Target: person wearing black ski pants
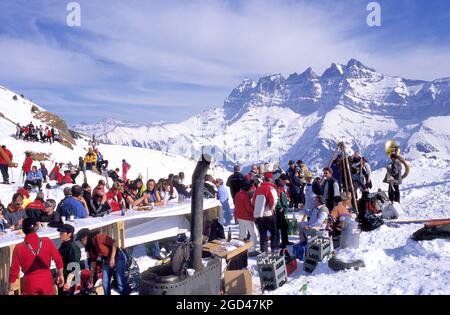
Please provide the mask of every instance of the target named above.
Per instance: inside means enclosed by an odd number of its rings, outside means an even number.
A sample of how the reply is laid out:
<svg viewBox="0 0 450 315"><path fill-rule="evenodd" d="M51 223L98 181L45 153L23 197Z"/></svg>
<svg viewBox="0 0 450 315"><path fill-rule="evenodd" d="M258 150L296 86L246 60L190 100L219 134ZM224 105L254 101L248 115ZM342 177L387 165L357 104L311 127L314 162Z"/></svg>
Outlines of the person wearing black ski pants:
<svg viewBox="0 0 450 315"><path fill-rule="evenodd" d="M390 184L388 190L389 199L391 202L395 202L393 201L400 203L400 194L399 185L394 184Z"/></svg>
<svg viewBox="0 0 450 315"><path fill-rule="evenodd" d="M281 242L284 247L288 244L290 244L288 237L288 224L286 219L285 216L284 210L281 211L281 212L277 210L276 213L276 222L277 228L280 232L281 236Z"/></svg>
<svg viewBox="0 0 450 315"><path fill-rule="evenodd" d="M279 246L278 233L276 219L276 215L272 214L271 216L267 216L256 218L255 222L257 226L260 237L260 248L261 252L269 252L268 247L268 241L267 232L271 233L270 234L270 241L271 251L274 253L278 251Z"/></svg>

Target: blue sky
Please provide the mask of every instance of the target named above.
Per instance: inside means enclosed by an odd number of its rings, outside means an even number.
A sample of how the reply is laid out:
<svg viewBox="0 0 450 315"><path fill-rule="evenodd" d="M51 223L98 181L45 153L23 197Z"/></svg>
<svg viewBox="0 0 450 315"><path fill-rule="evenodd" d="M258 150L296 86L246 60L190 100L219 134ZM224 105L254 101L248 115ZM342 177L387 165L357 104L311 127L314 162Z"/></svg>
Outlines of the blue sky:
<svg viewBox="0 0 450 315"><path fill-rule="evenodd" d="M155 121L180 121L211 106L221 106L228 95L244 78L255 78L268 73L281 73L286 76L294 72L301 72L310 66L320 75L332 62L345 63L353 57L384 73L415 79L432 79L450 76L450 4L443 0L426 1L412 0L378 1L381 6L381 27L370 28L366 23L368 1L300 1L228 0L110 1L78 0L81 7L81 27L70 28L66 23L68 0L1 0L0 5L0 84L25 95L42 106L60 115L71 124L81 121L94 122L109 117L140 123L149 123Z"/></svg>

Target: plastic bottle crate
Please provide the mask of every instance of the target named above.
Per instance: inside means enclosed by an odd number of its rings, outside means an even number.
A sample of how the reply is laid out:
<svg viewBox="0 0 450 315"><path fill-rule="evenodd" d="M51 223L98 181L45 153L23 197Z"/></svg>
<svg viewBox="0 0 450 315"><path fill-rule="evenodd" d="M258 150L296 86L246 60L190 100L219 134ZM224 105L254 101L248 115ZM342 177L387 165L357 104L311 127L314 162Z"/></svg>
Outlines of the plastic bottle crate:
<svg viewBox="0 0 450 315"><path fill-rule="evenodd" d="M274 290L281 286L287 282L287 274L285 260L284 256L266 254L264 253L257 257L257 264L260 281L262 290Z"/></svg>
<svg viewBox="0 0 450 315"><path fill-rule="evenodd" d="M315 260L307 258L305 258L303 266L304 271L311 273L314 271L317 266L318 262Z"/></svg>
<svg viewBox="0 0 450 315"><path fill-rule="evenodd" d="M331 243L329 238L315 236L308 241L307 249L305 257L311 260L320 261L322 261L325 257L330 255L331 251Z"/></svg>

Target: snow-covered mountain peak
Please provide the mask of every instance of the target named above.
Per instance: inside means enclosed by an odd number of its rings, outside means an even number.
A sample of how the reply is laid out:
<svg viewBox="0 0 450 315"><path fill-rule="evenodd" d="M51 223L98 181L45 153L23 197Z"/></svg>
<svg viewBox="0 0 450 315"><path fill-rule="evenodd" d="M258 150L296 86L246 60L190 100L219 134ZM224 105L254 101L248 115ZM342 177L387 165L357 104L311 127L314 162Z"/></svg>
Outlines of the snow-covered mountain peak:
<svg viewBox="0 0 450 315"><path fill-rule="evenodd" d="M299 74L294 72L286 79L280 74L270 74L257 79L246 79L235 88L225 100L222 108L211 108L179 124L164 124L157 126L133 128L121 127L103 135L103 141L114 143L155 148L179 154L188 154L187 146L198 148L204 145L216 146L221 153L243 164L279 158L283 161L291 159L302 159L313 165L325 164L338 141L344 141L350 150L359 150L370 159L374 168L385 163L384 142L393 138L400 143L402 151L415 159L421 156L443 158L450 157L450 148L445 143L449 138L450 131L434 123L442 124L450 115L450 78L445 78L432 81L411 80L383 74L355 59L351 59L345 64L333 63L320 77L310 68Z"/></svg>

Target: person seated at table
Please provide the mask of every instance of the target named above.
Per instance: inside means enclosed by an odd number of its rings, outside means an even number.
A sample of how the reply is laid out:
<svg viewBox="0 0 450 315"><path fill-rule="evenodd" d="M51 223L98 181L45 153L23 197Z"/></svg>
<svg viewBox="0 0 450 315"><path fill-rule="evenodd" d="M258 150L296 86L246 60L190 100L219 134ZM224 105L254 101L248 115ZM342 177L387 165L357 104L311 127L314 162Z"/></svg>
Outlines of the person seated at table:
<svg viewBox="0 0 450 315"><path fill-rule="evenodd" d="M32 202L30 198L30 194L32 187L29 185L24 185L24 187L21 187L17 189L17 193L19 193L21 194L23 198L23 202L22 206L25 208L28 204Z"/></svg>
<svg viewBox="0 0 450 315"><path fill-rule="evenodd" d="M33 166L31 170L27 175L24 185L27 186L25 185L37 186L39 189L40 191L42 188L42 182L43 178L42 174L40 170L38 170L37 166Z"/></svg>
<svg viewBox="0 0 450 315"><path fill-rule="evenodd" d="M90 201L90 208L93 210L90 212L91 216L96 217L103 216L112 212L111 206L110 205L107 200L106 194L101 190L97 190L95 194L94 193Z"/></svg>
<svg viewBox="0 0 450 315"><path fill-rule="evenodd" d="M15 193L12 198L12 200L5 211L3 211L3 216L6 223L5 227L14 230L21 229L23 220L27 217L26 212L23 208L23 196L19 193Z"/></svg>
<svg viewBox="0 0 450 315"><path fill-rule="evenodd" d="M56 201L52 199L47 199L44 203L44 210L40 218L39 222L48 223L48 226L55 228L59 228L60 227L62 223L61 218L58 212L55 211L56 205Z"/></svg>
<svg viewBox="0 0 450 315"><path fill-rule="evenodd" d="M71 196L66 196L66 197L61 205L61 215L68 219L73 212L76 219L83 218L87 218L89 214L87 208L80 199L82 199L81 194L82 196L82 188L78 185L74 185L71 189Z"/></svg>
<svg viewBox="0 0 450 315"><path fill-rule="evenodd" d="M90 214L92 211L91 207L90 202L92 198L92 190L90 185L86 182L87 183L83 183L81 186L83 190L83 194L82 196L87 205Z"/></svg>
<svg viewBox="0 0 450 315"><path fill-rule="evenodd" d="M173 186L177 191L179 196L184 196L185 198L189 198L191 197L185 186L180 183L180 179L178 175L174 175L173 178Z"/></svg>
<svg viewBox="0 0 450 315"><path fill-rule="evenodd" d="M111 188L106 194L106 199L112 209L112 212L120 211L124 206L125 208L124 200L123 196L121 192L122 186L120 182L116 181Z"/></svg>
<svg viewBox="0 0 450 315"><path fill-rule="evenodd" d="M147 192L141 197L139 197L138 193L138 189L134 183L129 186L128 190L128 194L126 196L125 200L127 208L130 208L130 206L135 207L147 206L149 204L147 200L151 197L150 196Z"/></svg>
<svg viewBox="0 0 450 315"><path fill-rule="evenodd" d="M133 183L134 183L138 190L138 196L141 198L146 190L146 186L143 182L141 178L136 178L138 179L135 179Z"/></svg>
<svg viewBox="0 0 450 315"><path fill-rule="evenodd" d="M31 217L37 219L35 220L40 221L40 219L45 209L44 205L45 199L44 201L45 196L43 192L39 192L36 197L36 199L25 207L27 217Z"/></svg>
<svg viewBox="0 0 450 315"><path fill-rule="evenodd" d="M299 238L300 244L305 244L307 241L307 237L315 235L315 232L321 229L326 227L326 221L328 217L329 213L328 208L324 205L320 196L316 194L313 198L313 204L314 208L312 210L304 209L306 217L310 217L308 221L299 223Z"/></svg>
<svg viewBox="0 0 450 315"><path fill-rule="evenodd" d="M214 184L214 180L212 175L208 174L206 176L205 174L204 190L204 194L205 198L210 198L214 199L217 198L217 193L218 193L216 185Z"/></svg>
<svg viewBox="0 0 450 315"><path fill-rule="evenodd" d="M104 180L99 180L97 185L92 191L92 196L96 194L98 190L100 190L104 193L106 193L105 188L106 184Z"/></svg>
<svg viewBox="0 0 450 315"><path fill-rule="evenodd" d="M167 179L163 181L162 186L162 190L160 190L160 195L165 205L166 204L178 203L178 198L179 198L177 190L172 186L171 186L169 181Z"/></svg>
<svg viewBox="0 0 450 315"><path fill-rule="evenodd" d="M148 196L148 198L146 198L148 203L153 203L156 205L162 205L161 198L161 197L157 189L156 188L156 184L155 180L151 179L147 181L147 189L145 192Z"/></svg>

